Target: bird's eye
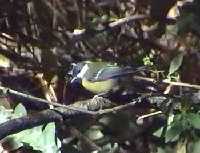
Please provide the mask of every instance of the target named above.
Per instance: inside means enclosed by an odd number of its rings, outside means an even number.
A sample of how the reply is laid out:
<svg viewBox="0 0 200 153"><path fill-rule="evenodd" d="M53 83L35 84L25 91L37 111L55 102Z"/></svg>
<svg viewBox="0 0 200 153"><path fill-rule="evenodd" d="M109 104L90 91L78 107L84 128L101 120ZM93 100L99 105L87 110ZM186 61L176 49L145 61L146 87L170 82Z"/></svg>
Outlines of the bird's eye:
<svg viewBox="0 0 200 153"><path fill-rule="evenodd" d="M82 65L78 64L80 63L75 64L77 63L72 63L70 67L70 69L68 73L68 75L73 76L71 77L76 77L80 72L82 68Z"/></svg>

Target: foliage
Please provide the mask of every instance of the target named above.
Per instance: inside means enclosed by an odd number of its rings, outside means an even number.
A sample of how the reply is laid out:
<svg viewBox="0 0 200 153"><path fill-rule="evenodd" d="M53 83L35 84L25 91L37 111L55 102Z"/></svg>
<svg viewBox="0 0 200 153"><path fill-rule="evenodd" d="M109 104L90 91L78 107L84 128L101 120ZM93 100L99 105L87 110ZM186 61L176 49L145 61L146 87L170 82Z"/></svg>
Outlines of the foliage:
<svg viewBox="0 0 200 153"><path fill-rule="evenodd" d="M176 70L179 70L177 69L181 66L183 58L183 54L181 53L179 54L173 58L170 64L169 73L169 75L173 74Z"/></svg>
<svg viewBox="0 0 200 153"><path fill-rule="evenodd" d="M4 138L2 145L4 146L5 145L9 152L10 151L16 150L19 148L27 145L31 147L35 150L36 150L48 153L57 152L59 152L59 147L56 145L59 145L59 140L56 140L55 135L55 125L54 123L50 123L44 126L39 126L31 129L25 130L16 134L8 136L9 137ZM27 115L27 113L23 105L20 104L16 106L16 108L12 111L11 109L8 113L8 111L2 107L1 108L1 123L8 121L13 118L18 118L22 116Z"/></svg>
<svg viewBox="0 0 200 153"><path fill-rule="evenodd" d="M149 70L140 73L142 80L138 80L134 78L122 79L128 87L124 85L120 92L109 97L115 106L123 105L129 103L134 99L140 99L140 103L129 109L104 115L95 119L81 117L66 119L58 125L51 123L26 130L7 137L4 142L10 142L14 146L8 149L13 150L28 146L35 150L45 152L59 152L60 146L63 153L93 152L103 153L110 152L165 153L172 152L176 153L199 152L199 143L200 117L199 112L200 94L199 90L200 78L199 74L200 66L200 0L194 0L77 0L6 0L2 0L0 10L0 85L31 95L67 105L74 103L80 100L90 99L93 95L80 89L73 91L69 80L72 78L68 74L72 64L82 61L100 61L112 63L116 63L121 66L131 66L146 65ZM29 115L33 116L40 111L49 108L46 104L35 103L29 100L0 92L0 124L11 119ZM162 80L175 81L168 84ZM127 97L120 99L121 95L128 95ZM151 115L158 111L162 111L157 115ZM177 84L182 81L188 84Z"/></svg>

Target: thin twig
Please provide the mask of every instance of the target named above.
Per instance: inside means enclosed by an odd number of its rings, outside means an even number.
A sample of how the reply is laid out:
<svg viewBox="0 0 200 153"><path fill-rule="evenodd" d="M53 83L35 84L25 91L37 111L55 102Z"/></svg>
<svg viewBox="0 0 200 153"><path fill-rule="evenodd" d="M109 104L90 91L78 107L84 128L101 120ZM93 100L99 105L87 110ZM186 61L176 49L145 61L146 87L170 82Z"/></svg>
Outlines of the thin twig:
<svg viewBox="0 0 200 153"><path fill-rule="evenodd" d="M101 115L110 113L114 113L118 111L121 111L122 109L126 109L132 106L136 106L134 105L140 101L136 100L133 100L133 101L124 105L120 105L112 108L102 110L96 111L96 115Z"/></svg>
<svg viewBox="0 0 200 153"><path fill-rule="evenodd" d="M175 82L167 80L161 80L163 81L159 81L159 83L165 83L175 86L179 86L193 88L200 90L200 85L191 84L187 83L179 82ZM147 81L151 82L155 82L156 84L157 81L155 79L151 78L144 77L138 76L134 76L134 79Z"/></svg>
<svg viewBox="0 0 200 153"><path fill-rule="evenodd" d="M140 14L132 16L131 16L119 19L116 21L109 23L107 27L104 28L99 30L95 30L91 33L90 33L85 29L79 31L81 32L77 33L72 33L68 31L64 33L73 41L80 41L89 36L89 35L93 36L93 34L97 34L108 30L112 30L120 27L126 24L129 24L136 21L141 20L148 18L148 16L144 15L138 15Z"/></svg>
<svg viewBox="0 0 200 153"><path fill-rule="evenodd" d="M161 111L157 111L152 113L151 113L144 115L143 115L137 118L139 119L136 120L139 120L150 117L160 114L164 113Z"/></svg>

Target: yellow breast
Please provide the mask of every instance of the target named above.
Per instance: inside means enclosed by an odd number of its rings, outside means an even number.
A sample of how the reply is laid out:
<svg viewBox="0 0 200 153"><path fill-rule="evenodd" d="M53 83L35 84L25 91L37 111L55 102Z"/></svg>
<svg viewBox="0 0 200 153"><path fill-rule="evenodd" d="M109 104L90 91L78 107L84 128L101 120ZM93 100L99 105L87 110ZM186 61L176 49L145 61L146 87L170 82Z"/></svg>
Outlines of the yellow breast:
<svg viewBox="0 0 200 153"><path fill-rule="evenodd" d="M114 80L110 79L105 81L93 82L89 81L85 79L83 79L82 82L82 86L88 90L89 91L97 94L107 92L111 90L112 90L112 89L116 82Z"/></svg>

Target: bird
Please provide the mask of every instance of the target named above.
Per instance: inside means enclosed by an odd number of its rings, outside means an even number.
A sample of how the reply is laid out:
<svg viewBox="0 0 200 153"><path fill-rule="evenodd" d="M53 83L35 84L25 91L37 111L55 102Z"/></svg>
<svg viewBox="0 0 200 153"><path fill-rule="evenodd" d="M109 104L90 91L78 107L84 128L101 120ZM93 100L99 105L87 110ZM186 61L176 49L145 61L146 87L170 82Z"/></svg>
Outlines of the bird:
<svg viewBox="0 0 200 153"><path fill-rule="evenodd" d="M73 86L77 86L77 84L81 85L84 89L94 94L104 94L119 91L126 84L130 84L129 80L130 81L129 77L136 73L140 71L144 71L146 68L146 66L143 66L135 68L130 66L120 66L116 63L107 62L101 61L82 61L84 62L74 63L72 64L72 68L69 72L68 74L72 76L70 83Z"/></svg>

